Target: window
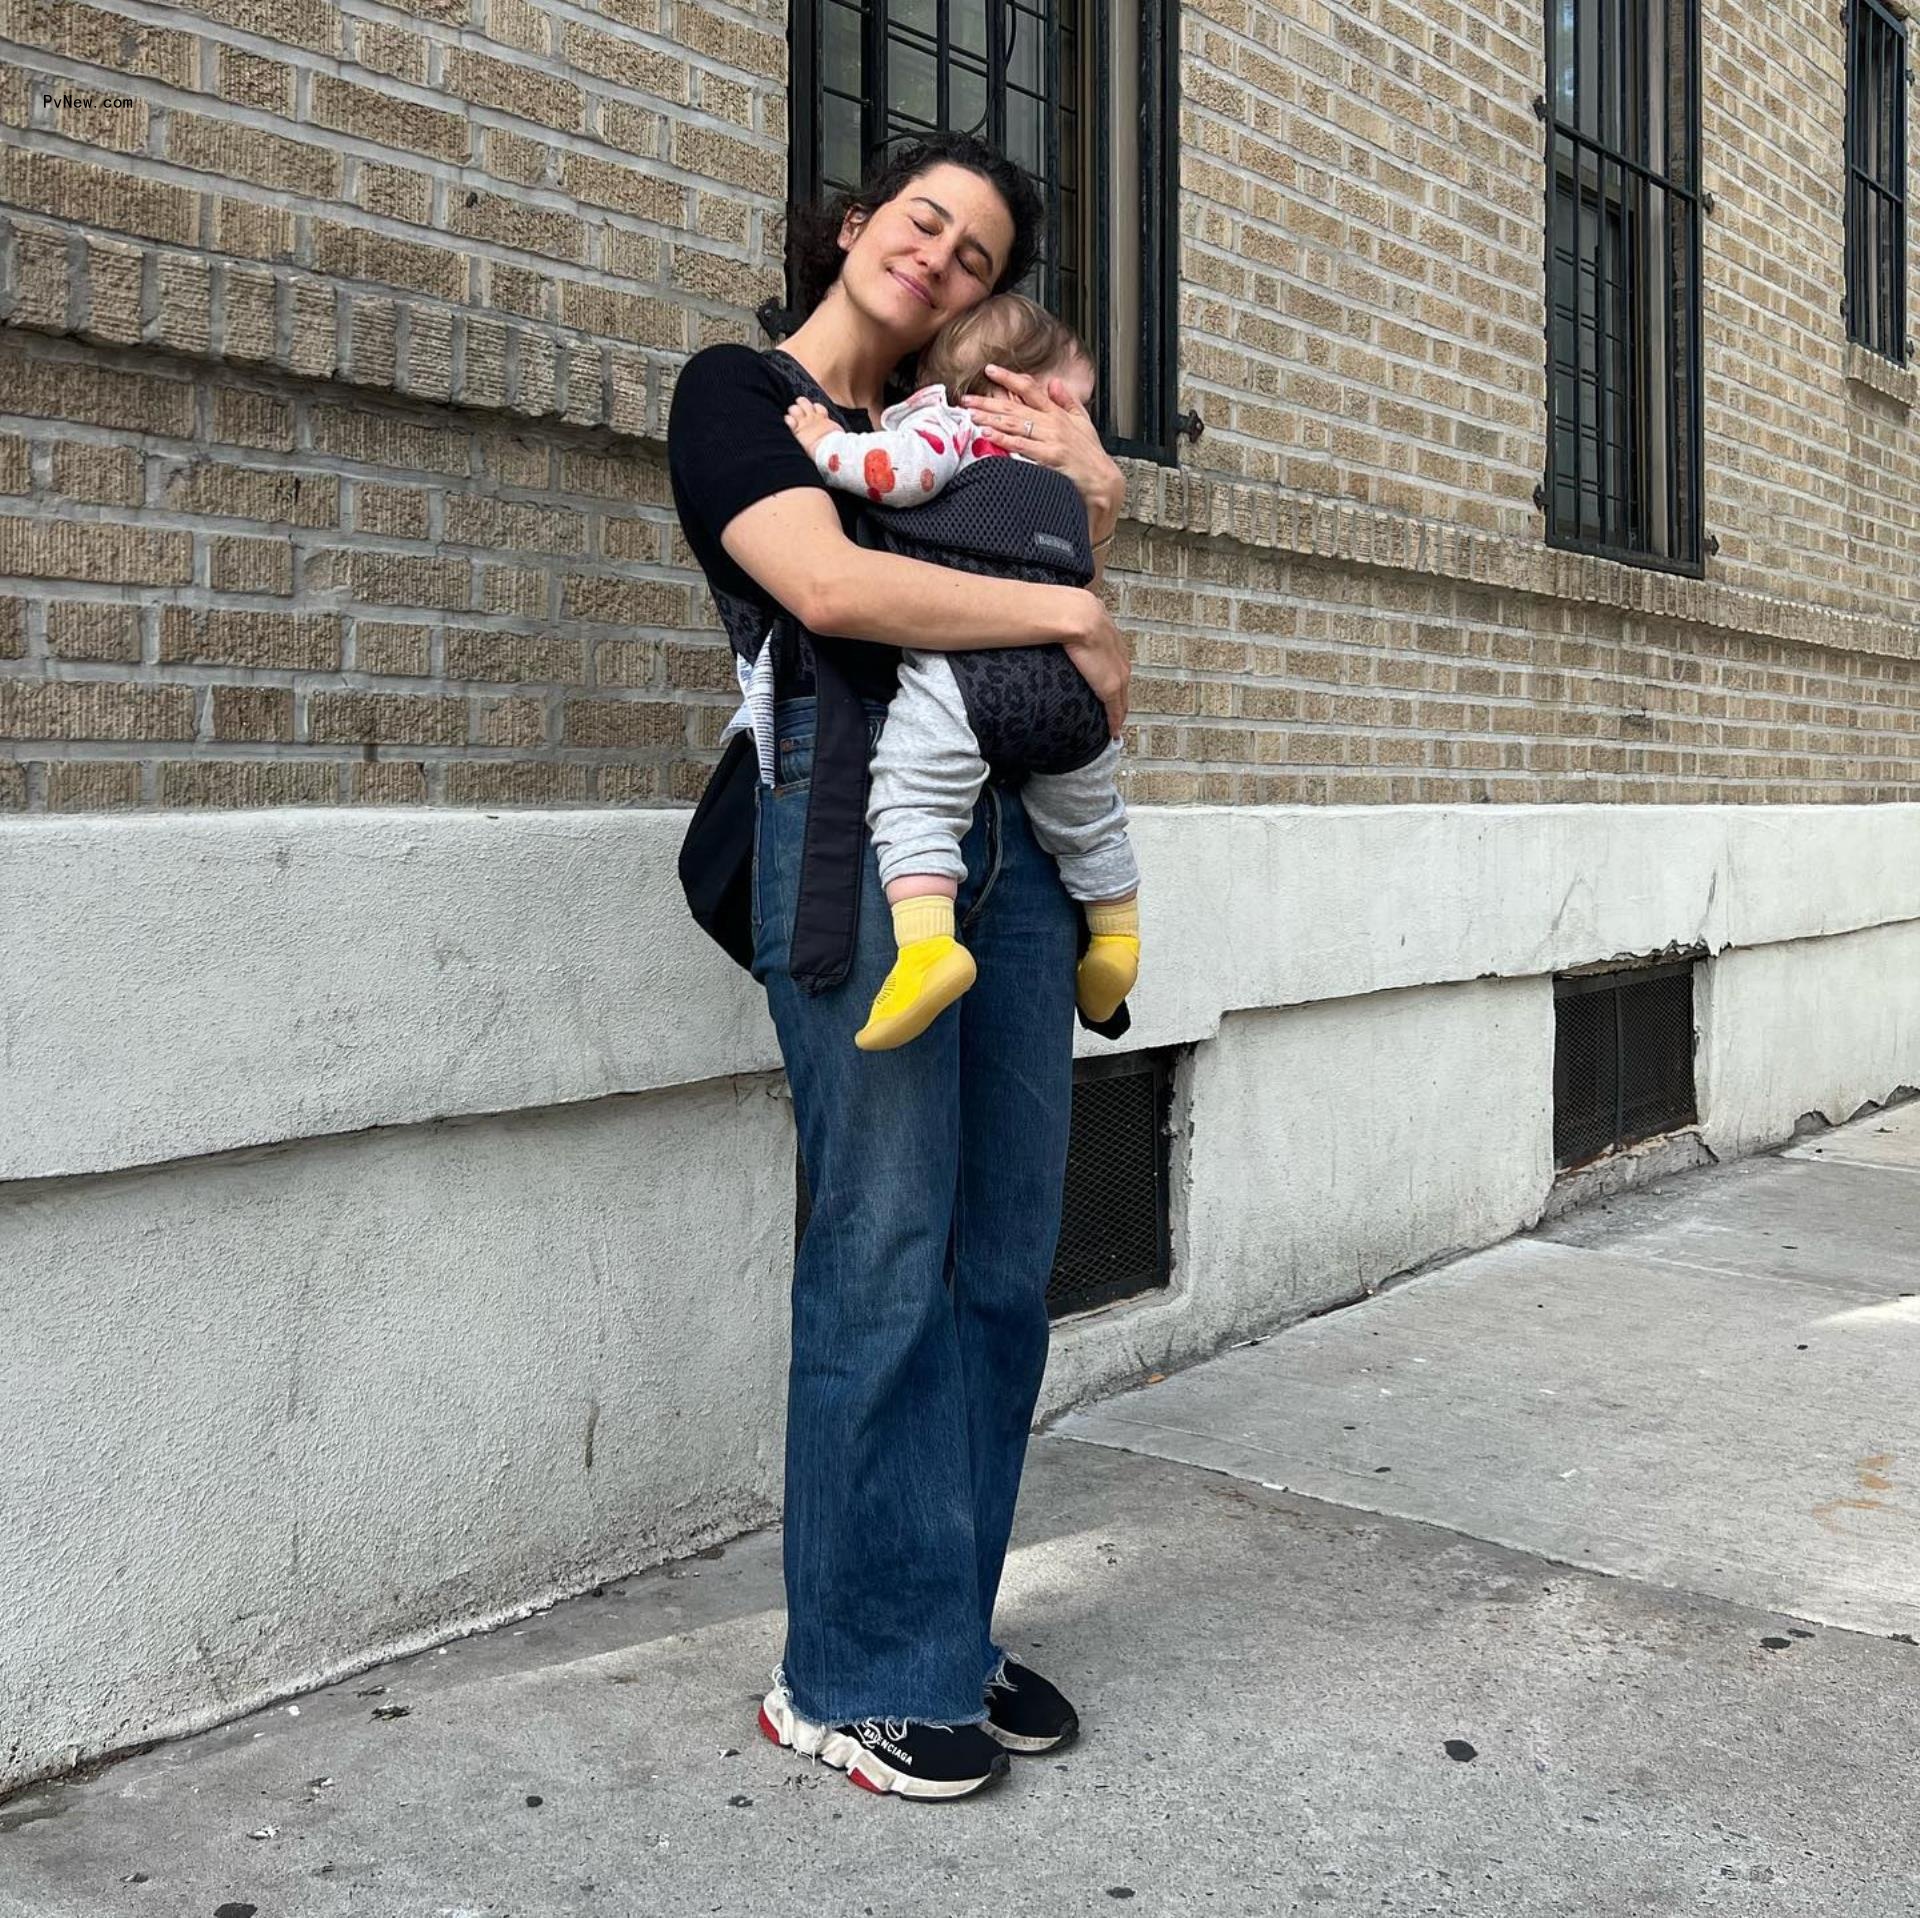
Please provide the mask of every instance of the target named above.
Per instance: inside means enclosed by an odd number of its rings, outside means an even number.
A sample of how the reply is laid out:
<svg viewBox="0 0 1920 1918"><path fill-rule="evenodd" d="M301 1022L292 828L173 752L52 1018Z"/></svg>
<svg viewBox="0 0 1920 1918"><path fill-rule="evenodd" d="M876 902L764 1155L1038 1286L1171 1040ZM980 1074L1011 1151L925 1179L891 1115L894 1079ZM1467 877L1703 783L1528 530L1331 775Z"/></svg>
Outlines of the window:
<svg viewBox="0 0 1920 1918"><path fill-rule="evenodd" d="M792 18L792 197L797 203L856 184L866 160L892 140L943 127L978 133L1031 173L1047 198L1049 233L1045 253L1020 289L1069 321L1095 349L1098 375L1094 413L1111 449L1172 462L1174 435L1174 277L1176 0L1110 7L1093 0L795 0Z"/></svg>
<svg viewBox="0 0 1920 1918"><path fill-rule="evenodd" d="M1539 497L1550 543L1677 571L1699 572L1700 351L1699 346L1698 34L1696 0L1548 0L1549 89L1536 106L1547 125L1548 473Z"/></svg>
<svg viewBox="0 0 1920 1918"><path fill-rule="evenodd" d="M1905 24L1880 0L1848 0L1846 319L1849 338L1888 358L1903 362L1907 359L1905 178L1906 168L1907 37Z"/></svg>

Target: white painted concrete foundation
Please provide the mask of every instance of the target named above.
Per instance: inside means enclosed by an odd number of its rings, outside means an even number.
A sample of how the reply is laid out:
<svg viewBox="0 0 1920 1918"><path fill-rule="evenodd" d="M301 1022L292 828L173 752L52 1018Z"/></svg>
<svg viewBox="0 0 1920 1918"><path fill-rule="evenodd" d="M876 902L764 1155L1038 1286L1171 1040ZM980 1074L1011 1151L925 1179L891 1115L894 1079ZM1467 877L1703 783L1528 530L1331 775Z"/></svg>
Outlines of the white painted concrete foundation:
<svg viewBox="0 0 1920 1918"><path fill-rule="evenodd" d="M129 1744L184 1731L763 1522L777 1513L794 1151L775 1045L757 990L686 921L672 871L684 813L289 812L11 821L0 833L0 1590L0 1788ZM1140 809L1147 961L1128 1047L1180 1047L1172 1291L1060 1326L1042 1415L1348 1299L1439 1256L1499 1240L1537 1220L1551 1186L1552 973L1592 961L1699 946L1701 1134L1721 1157L1777 1145L1809 1111L1835 1121L1920 1080L1920 807L1743 808Z"/></svg>

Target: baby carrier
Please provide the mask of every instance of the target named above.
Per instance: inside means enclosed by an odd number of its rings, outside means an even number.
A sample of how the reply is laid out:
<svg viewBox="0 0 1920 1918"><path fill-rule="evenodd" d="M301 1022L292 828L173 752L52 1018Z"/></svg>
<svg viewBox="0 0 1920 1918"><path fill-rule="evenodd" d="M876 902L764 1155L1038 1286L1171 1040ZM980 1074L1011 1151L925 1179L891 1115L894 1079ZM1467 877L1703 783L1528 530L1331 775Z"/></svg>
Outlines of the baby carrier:
<svg viewBox="0 0 1920 1918"><path fill-rule="evenodd" d="M762 607L716 591L721 618L738 651L754 651L757 633L768 650L760 678L768 706L774 652L810 663L815 683L816 729L808 814L788 966L794 982L813 994L844 982L857 938L871 747L862 697L891 697L898 649L812 634L781 610L767 628ZM1084 587L1094 571L1084 508L1070 479L1036 463L996 457L979 460L956 475L939 498L909 510L859 506L853 534L859 543L964 571ZM1075 770L1103 752L1110 738L1105 707L1060 645L946 652L992 782L1015 789L1029 774ZM695 811L678 859L682 885L695 919L742 967L752 968L750 883L758 749L752 729L734 734ZM776 348L767 356L798 392L831 404L806 369ZM1081 1026L1114 1040L1131 1028L1125 1003L1099 1024L1076 1012ZM1082 914L1079 951L1084 956L1091 937Z"/></svg>

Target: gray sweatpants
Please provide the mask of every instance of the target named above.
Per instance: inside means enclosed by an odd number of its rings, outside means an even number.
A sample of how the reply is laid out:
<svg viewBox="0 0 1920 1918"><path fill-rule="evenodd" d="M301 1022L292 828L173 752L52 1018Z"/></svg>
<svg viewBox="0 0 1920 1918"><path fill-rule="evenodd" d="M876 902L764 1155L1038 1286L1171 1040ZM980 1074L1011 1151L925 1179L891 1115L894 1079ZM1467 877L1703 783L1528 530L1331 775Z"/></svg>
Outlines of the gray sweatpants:
<svg viewBox="0 0 1920 1918"><path fill-rule="evenodd" d="M912 873L964 878L960 848L987 772L956 680L943 653L904 650L894 696L872 757L870 795L866 818L875 845L881 883ZM1113 778L1122 743L1111 739L1106 750L1084 767L1067 773L1030 775L1020 792L1036 841L1055 859L1067 892L1079 902L1124 898L1140 884L1137 863L1126 829L1127 814Z"/></svg>

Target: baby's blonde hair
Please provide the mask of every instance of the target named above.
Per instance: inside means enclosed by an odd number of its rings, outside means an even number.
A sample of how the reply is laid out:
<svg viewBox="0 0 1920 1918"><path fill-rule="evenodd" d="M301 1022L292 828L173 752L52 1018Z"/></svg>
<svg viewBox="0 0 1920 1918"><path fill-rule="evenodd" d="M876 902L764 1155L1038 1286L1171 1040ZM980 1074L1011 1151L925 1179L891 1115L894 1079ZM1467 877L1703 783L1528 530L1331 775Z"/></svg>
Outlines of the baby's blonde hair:
<svg viewBox="0 0 1920 1918"><path fill-rule="evenodd" d="M1032 300L1015 293L995 294L958 316L923 349L917 365L917 385L943 384L952 400L968 393L989 394L1001 391L985 377L984 368L990 362L1011 371L1038 375L1077 357L1092 365L1092 356L1075 331Z"/></svg>

